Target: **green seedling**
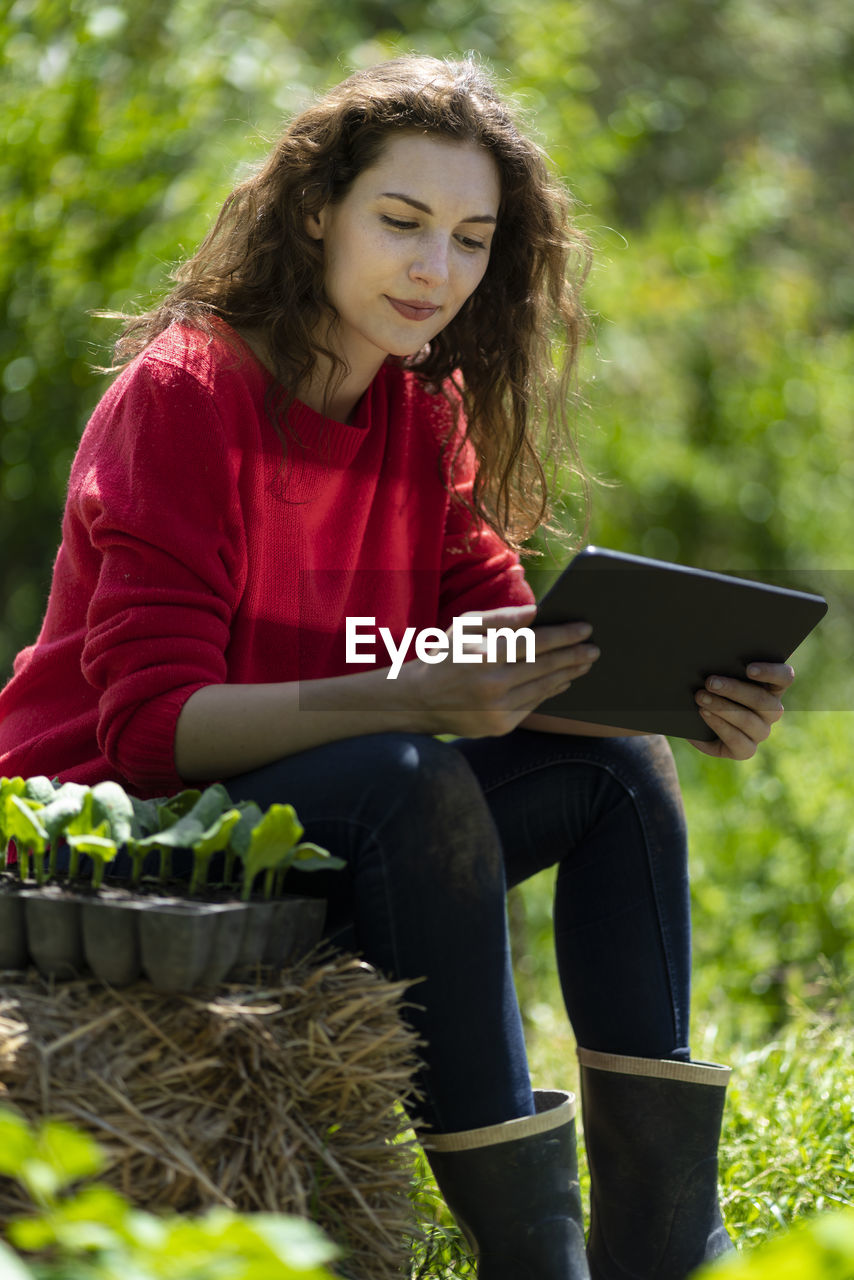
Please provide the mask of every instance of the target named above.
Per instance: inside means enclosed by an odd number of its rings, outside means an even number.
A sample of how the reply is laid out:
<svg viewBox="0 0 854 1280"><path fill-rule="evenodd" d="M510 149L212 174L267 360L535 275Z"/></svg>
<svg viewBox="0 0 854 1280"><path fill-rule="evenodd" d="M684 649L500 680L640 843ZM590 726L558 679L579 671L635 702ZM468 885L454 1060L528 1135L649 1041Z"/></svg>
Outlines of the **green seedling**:
<svg viewBox="0 0 854 1280"><path fill-rule="evenodd" d="M161 878L167 878L171 871L171 854L173 849L191 849L194 855L194 864L189 893L198 893L206 883L208 867L213 854L226 848L234 828L240 820L240 811L232 806L226 790L221 784L215 784L202 793L184 792L179 798L180 804L159 805L158 813L161 820L173 819L165 828L135 842L135 851L142 856L151 849L157 849L161 856ZM189 798L194 795L195 799L189 804ZM175 817L183 809L183 816Z"/></svg>
<svg viewBox="0 0 854 1280"><path fill-rule="evenodd" d="M263 896L268 900L272 895L275 872L285 868L286 861L305 830L297 818L293 806L274 804L252 830L247 851L243 859L244 872L241 897L244 902L250 899L256 877L264 870L265 876Z"/></svg>
<svg viewBox="0 0 854 1280"><path fill-rule="evenodd" d="M299 841L304 829L298 819L293 806L274 804L251 831L247 849L243 856L244 871L241 897L243 901L249 901L255 880L261 872L265 873L263 895L266 900L273 896L277 881L298 859ZM308 843L303 847L304 855L300 860L303 870L316 870L322 867L331 869L343 866L343 862L317 846Z"/></svg>
<svg viewBox="0 0 854 1280"><path fill-rule="evenodd" d="M23 795L28 799L37 801L41 805L47 806L53 799L56 793L56 789L52 781L44 776L33 776L25 780Z"/></svg>
<svg viewBox="0 0 854 1280"><path fill-rule="evenodd" d="M84 834L68 834L66 838L75 863L81 854L89 856L93 861L92 887L97 890L102 884L107 865L114 860L118 852L118 845L109 835L109 824L104 820L94 831Z"/></svg>
<svg viewBox="0 0 854 1280"><path fill-rule="evenodd" d="M14 839L18 850L20 875L23 880L27 874L33 869L37 884L42 885L45 879L44 860L48 839L47 833L41 822L38 811L42 807L35 801L27 802L22 795L12 794L9 798L9 806L5 816L6 827L10 838Z"/></svg>
<svg viewBox="0 0 854 1280"><path fill-rule="evenodd" d="M132 860L131 887L139 884L146 855L155 850L160 854L160 880L171 879L173 849L190 850L194 859L189 891L195 895L206 885L212 856L221 850L226 852L225 881L231 883L237 857L243 863L242 900L249 900L259 873L264 873L263 896L267 899L281 892L284 875L293 864L306 871L344 866L343 862L310 842L299 843L303 830L292 805L274 805L265 813L253 802L232 803L225 787L217 783L202 792L190 788L166 799L140 800L128 796L120 785L106 780L91 787L71 782L59 785L45 777L0 779L0 850L4 859L11 839L23 853L18 862L22 879L32 864L39 884L45 879L44 856L50 850L47 874L55 877L57 849L63 837L70 850L68 880L78 878L80 857L85 854L93 859L92 887L101 888L107 868L123 846Z"/></svg>
<svg viewBox="0 0 854 1280"><path fill-rule="evenodd" d="M158 801L149 799L145 800L130 796L130 801L133 812L132 839L140 839L160 829L158 814Z"/></svg>
<svg viewBox="0 0 854 1280"><path fill-rule="evenodd" d="M92 828L89 832L73 833L68 825L65 833L73 858L83 854L88 855L93 861L92 885L95 890L101 887L108 864L114 860L120 847L128 843L131 837L134 814L130 799L119 785L110 781L105 781L95 785L89 793Z"/></svg>
<svg viewBox="0 0 854 1280"><path fill-rule="evenodd" d="M249 848L253 829L259 824L263 816L263 812L258 805L251 801L238 803L237 807L240 812L240 820L232 831L229 843L226 850L224 873L224 880L226 885L230 886L234 878L234 865L237 858L244 862Z"/></svg>
<svg viewBox="0 0 854 1280"><path fill-rule="evenodd" d="M186 789L171 797L144 802L135 802L134 807L134 817L137 822L143 821L148 831L134 845L131 855L133 859L135 878L141 876L141 866L147 853L155 849L159 855L159 880L164 883L173 878L172 852L175 847L184 847L169 834L180 820L190 812L201 798L202 793L196 789Z"/></svg>
<svg viewBox="0 0 854 1280"><path fill-rule="evenodd" d="M60 841L72 820L81 814L89 789L81 784L70 782L64 784L53 792L52 797L41 812L40 818L48 834L50 849L48 872L53 878L57 873L57 855Z"/></svg>
<svg viewBox="0 0 854 1280"><path fill-rule="evenodd" d="M238 809L233 808L220 815L208 830L203 832L193 844L194 865L189 887L189 894L199 893L206 884L208 869L212 856L216 853L222 851L228 846L232 832L242 816Z"/></svg>
<svg viewBox="0 0 854 1280"><path fill-rule="evenodd" d="M302 842L296 845L283 864L276 869L274 880L273 896L280 896L283 890L283 881L288 870L292 867L302 871L310 871L338 869L346 865L344 860L330 854L329 851L311 842Z"/></svg>
<svg viewBox="0 0 854 1280"><path fill-rule="evenodd" d="M0 869L5 870L7 862L8 850L10 842L14 837L11 830L12 796L24 796L26 784L24 779L19 777L13 778L1 777L0 782Z"/></svg>
<svg viewBox="0 0 854 1280"><path fill-rule="evenodd" d="M86 789L81 801L80 810L65 824L64 833L70 852L68 876L70 881L76 880L79 872L79 859L82 851L75 837L103 836L107 834L108 826L106 822L96 823L93 812L94 802L91 790Z"/></svg>
<svg viewBox="0 0 854 1280"><path fill-rule="evenodd" d="M131 871L129 883L132 888L137 888L141 882L143 865L149 849L141 841L131 837L127 842L126 849L131 861Z"/></svg>
<svg viewBox="0 0 854 1280"><path fill-rule="evenodd" d="M142 879L142 868L150 847L142 843L147 837L161 829L161 819L160 810L162 803L155 800L144 800L134 797L129 797L133 813L130 836L126 845L132 864L130 880L131 887L136 888Z"/></svg>
<svg viewBox="0 0 854 1280"><path fill-rule="evenodd" d="M173 825L176 821L185 816L193 809L202 797L202 792L197 789L186 789L164 800L157 800L152 802L156 807L158 815L158 825L156 829L163 830ZM224 792L224 788L218 785L218 793Z"/></svg>
<svg viewBox="0 0 854 1280"><path fill-rule="evenodd" d="M92 788L93 806L93 817L96 822L108 822L110 836L118 846L125 845L132 836L134 817L134 811L130 798L119 784L109 781L104 781L97 784Z"/></svg>

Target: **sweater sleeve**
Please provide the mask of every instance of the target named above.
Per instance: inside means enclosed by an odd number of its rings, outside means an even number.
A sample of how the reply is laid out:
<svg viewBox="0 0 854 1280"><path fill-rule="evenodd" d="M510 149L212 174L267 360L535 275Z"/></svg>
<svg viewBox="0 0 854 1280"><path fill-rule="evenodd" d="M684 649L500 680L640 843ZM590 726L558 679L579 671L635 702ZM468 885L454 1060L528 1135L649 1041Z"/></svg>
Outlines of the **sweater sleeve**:
<svg viewBox="0 0 854 1280"><path fill-rule="evenodd" d="M474 448L467 441L454 464L454 477L446 525L442 565L442 581L440 599L440 625L445 629L457 615L467 612L481 612L502 606L533 603L534 595L526 581L519 558L492 529L475 519L467 509L454 499L455 493L471 500L476 467Z"/></svg>
<svg viewBox="0 0 854 1280"><path fill-rule="evenodd" d="M231 621L245 581L246 551L237 480L239 449L229 440L212 394L189 373L167 363L143 358L108 404L106 396L86 432L72 479L68 517L94 557L98 576L89 603L82 667L85 678L100 692L97 732L98 746L115 771L139 788L173 790L182 783L173 764L176 719L188 697L203 685L224 682Z"/></svg>

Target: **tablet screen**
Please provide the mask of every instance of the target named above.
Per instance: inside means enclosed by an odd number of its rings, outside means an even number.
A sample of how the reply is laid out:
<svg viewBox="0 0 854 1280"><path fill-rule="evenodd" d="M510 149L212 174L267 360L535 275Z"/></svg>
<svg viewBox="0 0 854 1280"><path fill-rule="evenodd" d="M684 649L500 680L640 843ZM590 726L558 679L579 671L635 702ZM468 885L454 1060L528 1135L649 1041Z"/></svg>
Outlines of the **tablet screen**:
<svg viewBox="0 0 854 1280"><path fill-rule="evenodd" d="M539 603L536 626L585 619L593 628L591 639L602 651L592 669L564 692L538 706L537 712L621 728L711 741L716 736L700 716L693 696L711 674L744 678L750 661L786 662L828 609L823 597L744 579L589 546L578 554Z"/></svg>

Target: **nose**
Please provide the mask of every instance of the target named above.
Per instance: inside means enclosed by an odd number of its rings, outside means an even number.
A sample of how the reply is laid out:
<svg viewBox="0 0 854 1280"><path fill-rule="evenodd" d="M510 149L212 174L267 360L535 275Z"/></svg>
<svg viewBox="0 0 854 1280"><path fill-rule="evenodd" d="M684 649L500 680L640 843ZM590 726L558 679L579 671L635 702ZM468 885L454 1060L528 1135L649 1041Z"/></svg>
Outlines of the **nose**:
<svg viewBox="0 0 854 1280"><path fill-rule="evenodd" d="M419 253L410 265L409 278L420 283L431 289L448 281L449 247L444 238L431 237L419 243Z"/></svg>

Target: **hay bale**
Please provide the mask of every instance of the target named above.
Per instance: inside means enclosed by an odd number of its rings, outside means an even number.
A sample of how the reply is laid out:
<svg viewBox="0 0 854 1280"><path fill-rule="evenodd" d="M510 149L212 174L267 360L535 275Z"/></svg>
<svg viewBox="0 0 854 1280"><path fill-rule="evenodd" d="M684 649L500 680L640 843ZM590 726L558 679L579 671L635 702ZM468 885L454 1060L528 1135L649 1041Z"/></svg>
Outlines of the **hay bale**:
<svg viewBox="0 0 854 1280"><path fill-rule="evenodd" d="M0 1097L33 1121L50 1115L68 1120L97 1138L110 1162L106 1179L136 1205L149 1210L198 1212L219 1203L243 1212L276 1211L311 1217L347 1252L340 1271L354 1280L381 1280L408 1272L409 1245L415 1231L409 1191L413 1157L399 1100L411 1090L416 1040L399 1018L405 984L386 982L372 968L350 957L325 955L278 974L267 984L222 987L215 996L163 995L144 982L118 991L92 979L50 985L33 973L24 980L0 984ZM0 1220L22 1210L13 1186L0 1186Z"/></svg>

